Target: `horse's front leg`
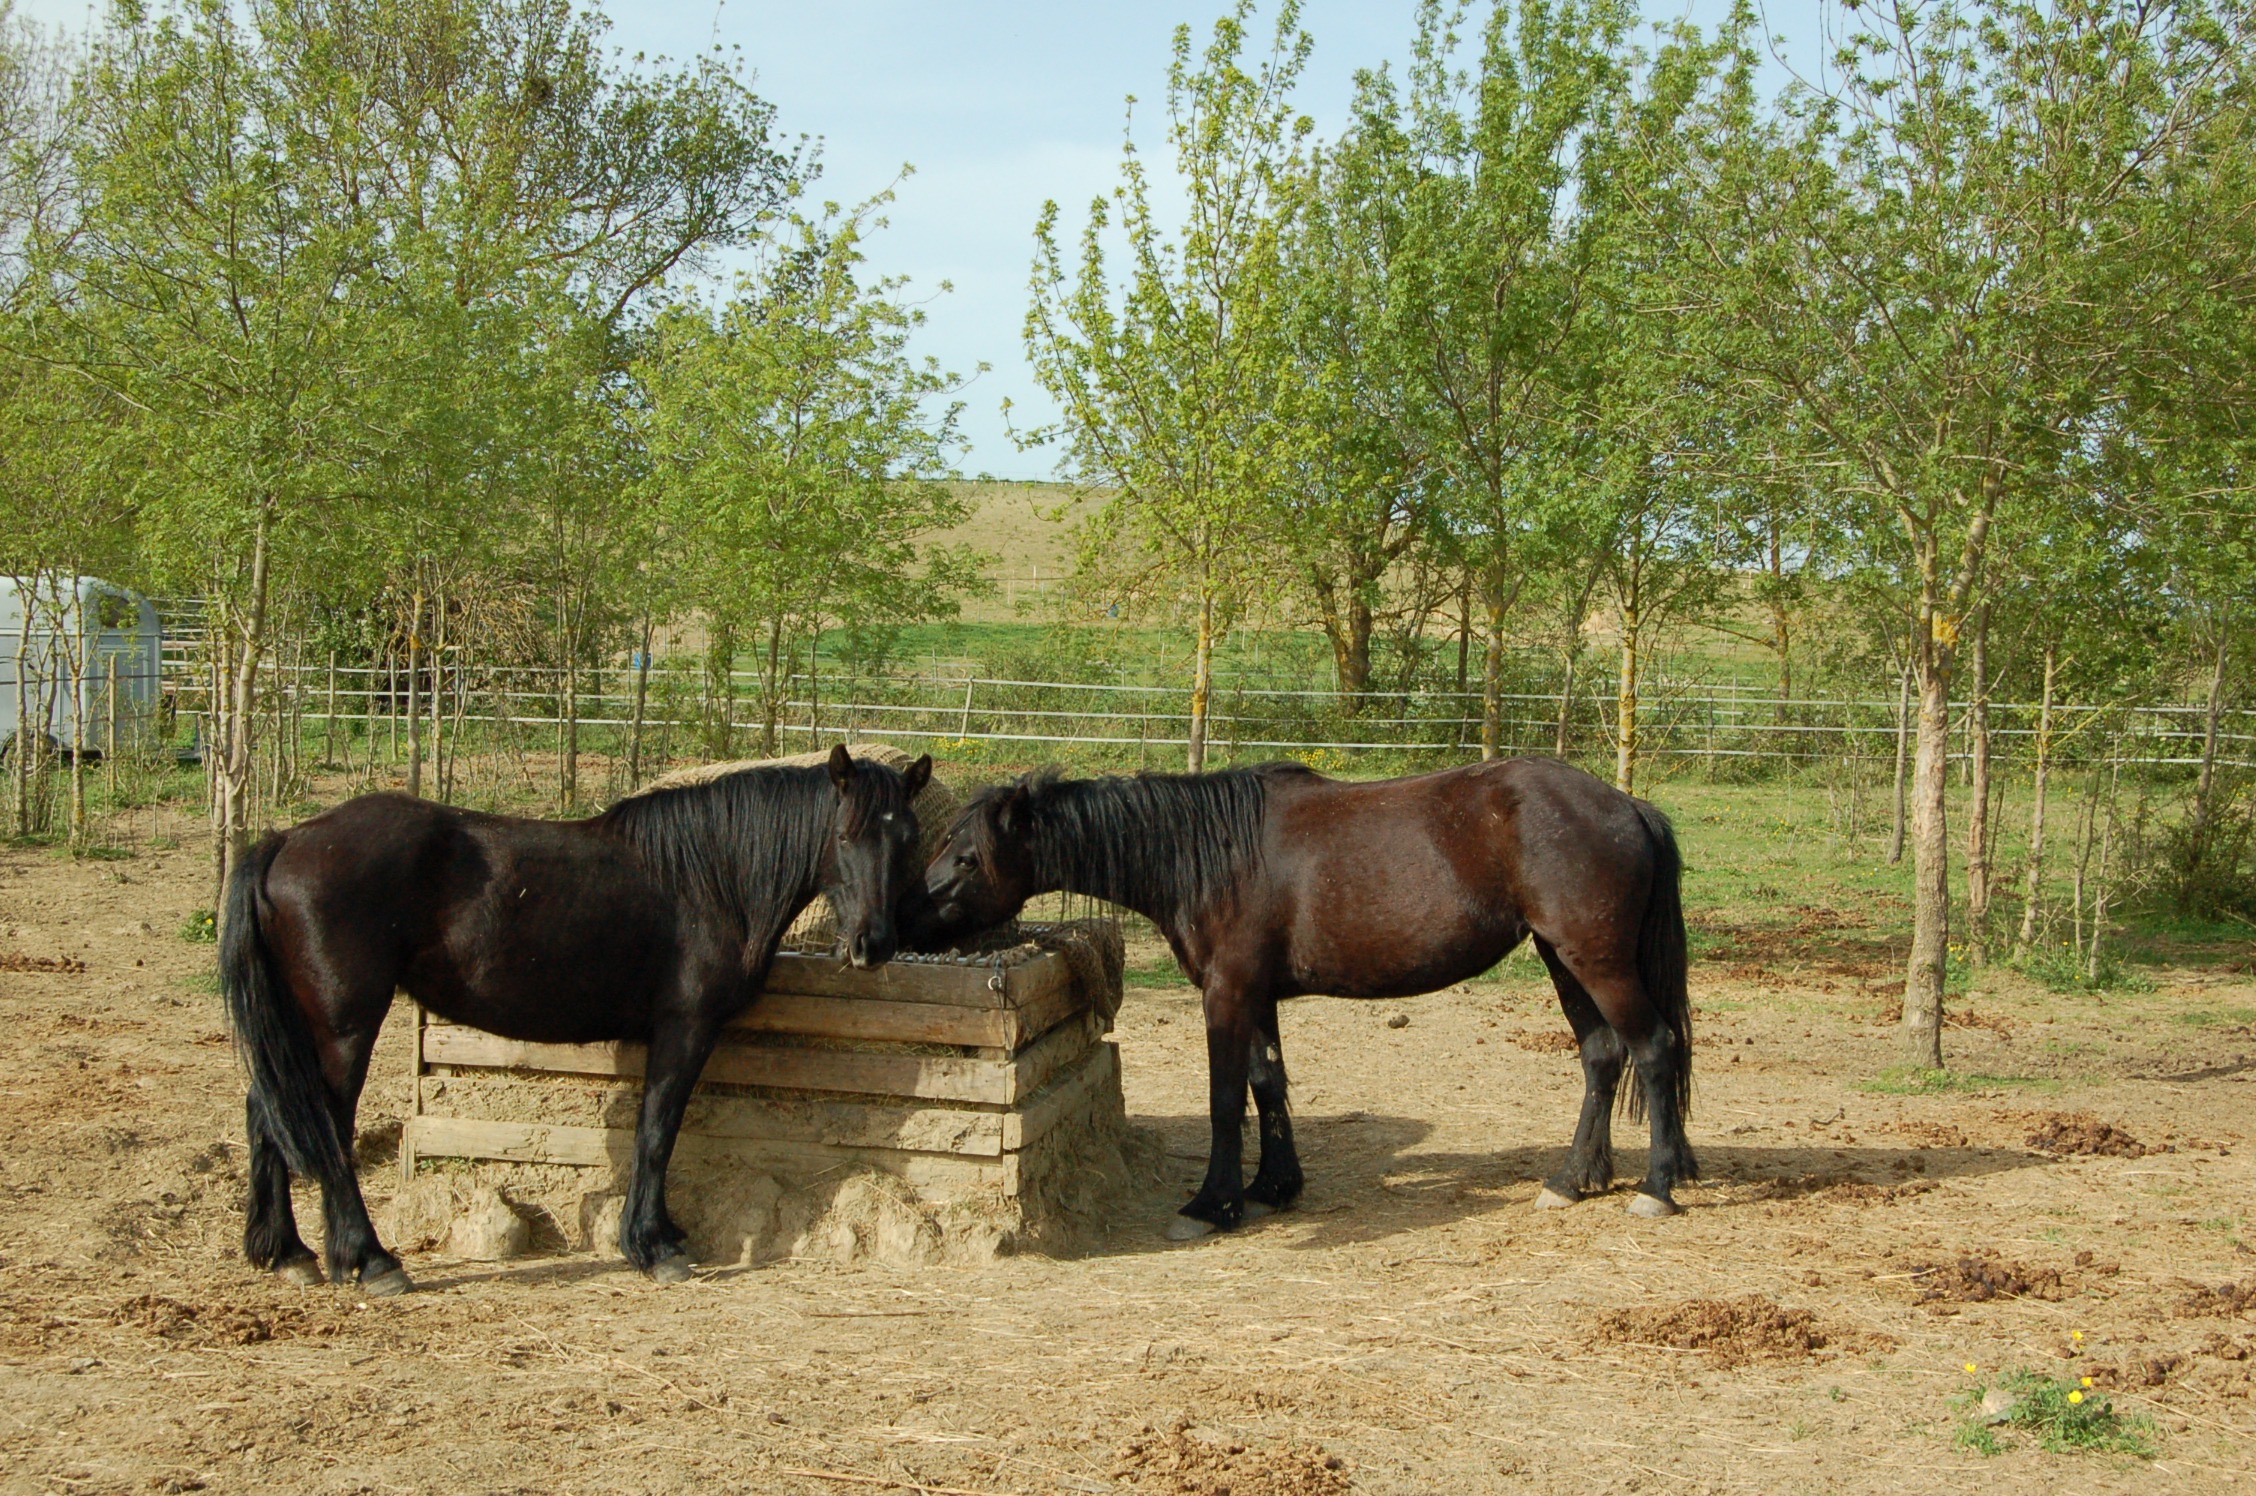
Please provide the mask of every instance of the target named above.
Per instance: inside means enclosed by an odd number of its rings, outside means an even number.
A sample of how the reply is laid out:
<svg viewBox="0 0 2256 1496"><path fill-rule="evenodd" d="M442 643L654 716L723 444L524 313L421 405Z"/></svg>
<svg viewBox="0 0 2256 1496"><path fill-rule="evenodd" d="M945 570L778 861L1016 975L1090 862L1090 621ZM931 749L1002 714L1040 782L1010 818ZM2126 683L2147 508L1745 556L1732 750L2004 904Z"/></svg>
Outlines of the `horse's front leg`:
<svg viewBox="0 0 2256 1496"><path fill-rule="evenodd" d="M1245 1192L1249 1216L1290 1208L1298 1199L1305 1181L1293 1139L1288 1096L1288 1081L1282 1054L1277 1002L1272 996L1257 1004L1256 1031L1249 1058L1249 1080L1259 1119L1261 1154L1255 1177Z"/></svg>
<svg viewBox="0 0 2256 1496"><path fill-rule="evenodd" d="M1210 972L1203 995L1209 1057L1211 1142L1208 1168L1201 1188L1168 1229L1170 1239L1187 1240L1219 1230L1234 1230L1244 1218L1245 1196L1242 1166L1242 1134L1253 1045L1258 1033L1255 1010L1258 1004L1244 983Z"/></svg>
<svg viewBox="0 0 2256 1496"><path fill-rule="evenodd" d="M621 1219L619 1245L626 1260L661 1284L680 1283L692 1276L684 1232L670 1219L665 1200L666 1175L688 1102L715 1043L720 1025L706 1009L662 1017L655 1028L648 1049L644 1095L637 1126L633 1172Z"/></svg>

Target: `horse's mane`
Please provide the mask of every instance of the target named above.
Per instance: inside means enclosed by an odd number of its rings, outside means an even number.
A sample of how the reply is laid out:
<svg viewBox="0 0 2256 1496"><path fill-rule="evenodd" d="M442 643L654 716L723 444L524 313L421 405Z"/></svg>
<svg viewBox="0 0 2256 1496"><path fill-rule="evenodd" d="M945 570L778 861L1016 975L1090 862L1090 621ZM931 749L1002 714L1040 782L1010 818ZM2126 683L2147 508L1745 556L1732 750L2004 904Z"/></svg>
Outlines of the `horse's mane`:
<svg viewBox="0 0 2256 1496"><path fill-rule="evenodd" d="M824 766L751 763L729 766L715 775L653 786L615 803L600 820L631 847L667 891L699 908L732 917L750 933L772 926L779 933L815 894L835 801L829 774ZM872 816L909 809L902 776L882 765L857 760L853 791L847 796L847 835L860 835Z"/></svg>
<svg viewBox="0 0 2256 1496"><path fill-rule="evenodd" d="M1282 775L1312 773L1299 764L1279 763L1200 774L1154 774L1074 780L1051 768L981 790L965 809L984 857L991 857L997 836L1017 834L1001 822L1005 816L1024 816L1026 844L1039 887L1068 889L1112 903L1162 915L1196 913L1260 862L1268 785Z"/></svg>

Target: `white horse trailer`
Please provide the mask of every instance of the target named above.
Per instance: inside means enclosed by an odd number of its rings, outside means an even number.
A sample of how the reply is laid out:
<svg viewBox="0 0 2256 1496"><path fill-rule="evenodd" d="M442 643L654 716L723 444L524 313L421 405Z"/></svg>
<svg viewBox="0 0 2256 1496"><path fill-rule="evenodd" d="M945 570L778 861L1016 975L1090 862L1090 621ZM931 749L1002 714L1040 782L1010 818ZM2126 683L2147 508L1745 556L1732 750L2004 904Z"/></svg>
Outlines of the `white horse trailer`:
<svg viewBox="0 0 2256 1496"><path fill-rule="evenodd" d="M120 745L138 741L154 728L160 703L161 634L157 610L147 598L96 578L41 575L25 578L0 578L0 751L13 751L22 723L43 724L58 752L99 756L113 739L112 707L115 703L114 738ZM78 693L78 711L71 709L74 683Z"/></svg>

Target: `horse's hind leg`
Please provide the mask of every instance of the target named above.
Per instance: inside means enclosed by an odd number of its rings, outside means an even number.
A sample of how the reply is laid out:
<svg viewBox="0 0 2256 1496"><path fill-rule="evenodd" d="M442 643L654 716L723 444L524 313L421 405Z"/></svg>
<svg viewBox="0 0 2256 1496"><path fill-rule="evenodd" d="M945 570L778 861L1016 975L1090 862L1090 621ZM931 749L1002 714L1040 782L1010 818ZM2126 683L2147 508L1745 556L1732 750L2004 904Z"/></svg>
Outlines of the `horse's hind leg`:
<svg viewBox="0 0 2256 1496"><path fill-rule="evenodd" d="M324 1253L332 1279L339 1283L358 1282L364 1291L378 1297L407 1292L413 1285L398 1259L381 1246L355 1175L349 1171L340 1180L323 1180ZM319 1047L322 1066L340 1136L350 1148L355 1133L357 1108L378 1033L391 1001L387 991L381 1000L368 1000L346 1009L332 1039Z"/></svg>
<svg viewBox="0 0 2256 1496"><path fill-rule="evenodd" d="M1697 1177L1697 1166L1684 1131L1680 1102L1682 1067L1689 1062L1675 1033L1649 997L1634 968L1626 963L1587 957L1578 960L1571 951L1563 956L1603 1017L1626 1046L1650 1120L1651 1142L1646 1175L1629 1205L1634 1214L1657 1217L1678 1213L1672 1192L1676 1183Z"/></svg>
<svg viewBox="0 0 2256 1496"><path fill-rule="evenodd" d="M247 1101L247 1134L249 1153L249 1189L244 1236L245 1258L255 1266L272 1270L287 1281L310 1287L324 1280L316 1257L300 1236L293 1210L288 1169L280 1147L269 1134L260 1103L255 1096Z"/></svg>
<svg viewBox="0 0 2256 1496"><path fill-rule="evenodd" d="M1551 975L1563 1009L1578 1041L1586 1086L1577 1126L1567 1159L1558 1172L1546 1180L1536 1202L1539 1208L1562 1207L1610 1189L1614 1175L1610 1131L1611 1115L1626 1053L1621 1036L1611 1027L1592 998L1547 940L1536 938L1536 949Z"/></svg>
<svg viewBox="0 0 2256 1496"><path fill-rule="evenodd" d="M1288 1100L1288 1082L1282 1055L1277 1006L1273 997L1256 1005L1254 1036L1248 1070L1251 1091L1258 1111L1262 1154L1255 1176L1244 1192L1250 1216L1257 1206L1269 1210L1287 1210L1297 1201L1305 1181L1293 1139Z"/></svg>

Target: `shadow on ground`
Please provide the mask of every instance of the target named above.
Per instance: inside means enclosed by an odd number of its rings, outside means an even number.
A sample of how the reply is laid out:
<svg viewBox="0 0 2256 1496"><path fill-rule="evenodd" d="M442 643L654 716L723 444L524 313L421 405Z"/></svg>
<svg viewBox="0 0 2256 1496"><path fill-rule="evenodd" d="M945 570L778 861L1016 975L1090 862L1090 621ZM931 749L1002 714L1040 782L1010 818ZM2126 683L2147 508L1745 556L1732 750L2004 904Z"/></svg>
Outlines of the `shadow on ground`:
<svg viewBox="0 0 2256 1496"><path fill-rule="evenodd" d="M1290 1226L1297 1251L1373 1241L1501 1212L1530 1209L1542 1180L1565 1162L1564 1145L1461 1152L1424 1150L1432 1124L1416 1119L1352 1112L1329 1116L1296 1115L1295 1128L1308 1184L1298 1208L1282 1217L1249 1224L1247 1231ZM1677 1192L1687 1211L1747 1209L1770 1202L1797 1201L1855 1207L1882 1207L1944 1182L2055 1164L2047 1155L2019 1149L1710 1145L1698 1148L1704 1177ZM1182 1249L1162 1236L1172 1211L1192 1195L1204 1174L1209 1125L1204 1115L1142 1116L1130 1122L1156 1134L1165 1150L1164 1189L1121 1200L1101 1239L1071 1256L1107 1256ZM1615 1195L1586 1201L1579 1209L1618 1211L1644 1168L1645 1148L1617 1148ZM1258 1143L1248 1135L1246 1165L1249 1177L1258 1160Z"/></svg>

